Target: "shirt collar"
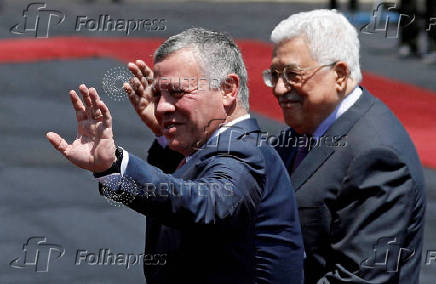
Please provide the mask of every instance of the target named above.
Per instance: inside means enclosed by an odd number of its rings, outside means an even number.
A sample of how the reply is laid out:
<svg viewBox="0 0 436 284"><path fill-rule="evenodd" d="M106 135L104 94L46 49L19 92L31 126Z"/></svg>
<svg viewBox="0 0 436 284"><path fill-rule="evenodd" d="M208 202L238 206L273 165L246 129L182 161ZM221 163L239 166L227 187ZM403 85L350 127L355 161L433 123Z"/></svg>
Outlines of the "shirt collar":
<svg viewBox="0 0 436 284"><path fill-rule="evenodd" d="M247 119L250 119L250 114L246 114L246 115L241 116L229 122L224 124L214 132L214 133L209 139L207 142L208 143L214 138L225 131L232 126L235 125L235 124Z"/></svg>
<svg viewBox="0 0 436 284"><path fill-rule="evenodd" d="M221 125L220 128L218 128L208 140L205 144L209 144L212 140L213 139L228 129L235 124L245 120L250 119L250 114L245 114L247 115L243 115L231 121ZM185 157L187 162L191 159L196 152L194 152L194 153L190 155Z"/></svg>
<svg viewBox="0 0 436 284"><path fill-rule="evenodd" d="M345 112L359 99L362 94L362 89L361 91L360 87L357 87L348 95L337 105L335 109L318 127L313 133L313 137L318 139L319 137L323 135L334 122Z"/></svg>

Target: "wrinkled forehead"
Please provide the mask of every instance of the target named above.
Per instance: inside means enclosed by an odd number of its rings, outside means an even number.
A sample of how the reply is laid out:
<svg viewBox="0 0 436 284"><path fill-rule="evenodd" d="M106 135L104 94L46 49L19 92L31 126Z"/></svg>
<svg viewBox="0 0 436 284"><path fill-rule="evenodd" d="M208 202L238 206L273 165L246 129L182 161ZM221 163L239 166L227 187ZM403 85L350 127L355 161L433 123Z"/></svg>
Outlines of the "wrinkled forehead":
<svg viewBox="0 0 436 284"><path fill-rule="evenodd" d="M160 61L155 64L153 70L155 80L154 84L160 87L176 86L177 87L187 87L192 85L192 84L202 80L205 76L194 52L188 48L184 48L170 54Z"/></svg>
<svg viewBox="0 0 436 284"><path fill-rule="evenodd" d="M272 57L271 67L278 68L286 66L304 67L317 62L314 58L313 58L308 44L304 37L298 36L300 37L296 37L288 39L284 39L274 46Z"/></svg>
<svg viewBox="0 0 436 284"><path fill-rule="evenodd" d="M155 63L153 67L154 77L190 77L194 75L201 75L202 71L198 54L194 49L195 48L187 47L186 48L182 48L171 53L166 56L161 60Z"/></svg>

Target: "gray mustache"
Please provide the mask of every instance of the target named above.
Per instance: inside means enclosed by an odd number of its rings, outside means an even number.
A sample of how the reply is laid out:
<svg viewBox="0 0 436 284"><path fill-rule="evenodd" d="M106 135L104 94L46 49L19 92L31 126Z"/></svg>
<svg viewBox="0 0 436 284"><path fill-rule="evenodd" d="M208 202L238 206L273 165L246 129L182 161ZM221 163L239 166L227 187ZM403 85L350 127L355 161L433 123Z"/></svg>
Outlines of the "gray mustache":
<svg viewBox="0 0 436 284"><path fill-rule="evenodd" d="M291 91L291 92L281 96L278 99L279 103L280 103L291 100L292 101L302 101L302 99L301 95L300 95L294 91Z"/></svg>

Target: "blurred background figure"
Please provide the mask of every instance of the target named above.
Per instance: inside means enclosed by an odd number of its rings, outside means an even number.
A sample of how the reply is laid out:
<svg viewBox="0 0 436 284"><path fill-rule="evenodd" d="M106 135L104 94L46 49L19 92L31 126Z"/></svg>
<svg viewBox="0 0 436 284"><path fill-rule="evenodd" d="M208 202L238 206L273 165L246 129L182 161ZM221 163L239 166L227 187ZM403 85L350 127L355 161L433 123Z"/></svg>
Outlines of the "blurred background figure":
<svg viewBox="0 0 436 284"><path fill-rule="evenodd" d="M352 13L358 12L359 6L358 0L349 0L348 3L348 10ZM338 9L337 2L336 0L330 0L329 7L331 9Z"/></svg>
<svg viewBox="0 0 436 284"><path fill-rule="evenodd" d="M425 0L425 3L413 0L401 0L399 8L400 34L399 48L398 53L401 58L418 58L422 57L423 62L427 64L436 64L436 0ZM420 34L426 32L425 41L419 41ZM420 6L417 4L423 4Z"/></svg>
<svg viewBox="0 0 436 284"><path fill-rule="evenodd" d="M423 58L424 63L431 64L436 64L436 0L426 0L425 15L425 30L427 34L427 46L426 53Z"/></svg>
<svg viewBox="0 0 436 284"><path fill-rule="evenodd" d="M411 20L411 18L418 16L416 1L414 0L400 0L399 13L401 15L406 15L408 16L398 18L400 22L399 24L401 28L400 33L400 37L399 48L398 52L400 57L419 57L418 48L418 37L420 29L417 19Z"/></svg>

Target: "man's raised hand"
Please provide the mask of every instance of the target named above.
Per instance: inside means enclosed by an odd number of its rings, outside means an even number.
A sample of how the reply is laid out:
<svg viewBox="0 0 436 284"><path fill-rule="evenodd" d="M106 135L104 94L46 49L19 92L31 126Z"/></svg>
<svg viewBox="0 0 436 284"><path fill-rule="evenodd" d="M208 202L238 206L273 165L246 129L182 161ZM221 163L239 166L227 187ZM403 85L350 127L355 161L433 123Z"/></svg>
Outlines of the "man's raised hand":
<svg viewBox="0 0 436 284"><path fill-rule="evenodd" d="M135 63L129 63L128 68L134 76L128 83L126 82L123 86L128 96L131 103L143 122L151 129L154 134L158 136L162 135L161 128L160 128L155 116L155 109L152 92L153 72L142 60L136 60Z"/></svg>
<svg viewBox="0 0 436 284"><path fill-rule="evenodd" d="M84 103L82 101L74 90L69 91L70 96L73 107L75 109L77 121L77 137L72 144L68 144L59 134L49 131L46 135L51 144L71 162L78 167L94 172L102 172L111 167L112 163L116 161L115 150L115 144L113 139L112 124L112 118L108 108L101 100L94 88L88 88L83 84L79 86L79 90L82 95Z"/></svg>

